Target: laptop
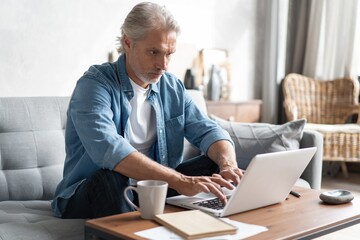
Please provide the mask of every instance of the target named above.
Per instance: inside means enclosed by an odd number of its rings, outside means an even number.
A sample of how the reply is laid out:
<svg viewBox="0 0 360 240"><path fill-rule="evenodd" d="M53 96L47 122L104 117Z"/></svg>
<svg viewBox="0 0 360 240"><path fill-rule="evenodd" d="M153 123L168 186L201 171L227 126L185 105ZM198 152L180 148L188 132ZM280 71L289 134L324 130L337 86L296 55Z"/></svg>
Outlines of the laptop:
<svg viewBox="0 0 360 240"><path fill-rule="evenodd" d="M191 197L182 195L175 196L167 198L166 201L168 204L178 206L189 209L198 209L218 217L222 217L274 204L284 201L314 155L317 149L316 147L312 147L286 151L261 154L255 156L251 161L245 173L240 182L235 189L231 190L223 188L224 194L229 198L225 207L220 201L220 206L216 206L219 199L210 193L200 193Z"/></svg>

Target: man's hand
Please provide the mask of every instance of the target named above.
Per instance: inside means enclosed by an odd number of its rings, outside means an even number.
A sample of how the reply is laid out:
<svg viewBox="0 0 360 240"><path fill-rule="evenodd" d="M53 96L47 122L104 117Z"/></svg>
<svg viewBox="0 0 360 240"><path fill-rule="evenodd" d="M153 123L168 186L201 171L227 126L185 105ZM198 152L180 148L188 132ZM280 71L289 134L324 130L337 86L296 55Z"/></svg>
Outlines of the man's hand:
<svg viewBox="0 0 360 240"><path fill-rule="evenodd" d="M224 167L220 170L219 175L220 175L225 179L229 181L232 181L234 184L235 185L239 184L240 180L243 176L243 171L236 166L227 166L225 167Z"/></svg>
<svg viewBox="0 0 360 240"><path fill-rule="evenodd" d="M220 140L211 145L208 151L208 156L215 162L216 162L220 169L219 174L220 175L225 179L232 182L236 185L240 182L240 180L243 175L243 170L239 169L236 161L236 157L233 145L228 141L224 140Z"/></svg>
<svg viewBox="0 0 360 240"><path fill-rule="evenodd" d="M221 187L225 187L229 189L233 189L235 185L239 184L240 180L243 175L243 171L238 168L236 160L235 153L233 146L229 141L225 140L221 140L212 144L209 148L207 153L210 158L219 166L219 174L214 174L210 177L193 177L193 185L190 189L191 193L186 195L192 195L201 192L213 193L217 197L224 203L226 203L226 197L222 191Z"/></svg>
<svg viewBox="0 0 360 240"><path fill-rule="evenodd" d="M181 183L176 184L176 188L177 192L184 195L191 196L201 192L209 193L213 193L217 197L223 202L226 203L226 197L222 191L221 187L225 187L229 189L233 189L234 188L233 184L229 181L225 179L219 174L214 174L211 176L203 176L197 177L199 176L193 177L183 175L181 178Z"/></svg>

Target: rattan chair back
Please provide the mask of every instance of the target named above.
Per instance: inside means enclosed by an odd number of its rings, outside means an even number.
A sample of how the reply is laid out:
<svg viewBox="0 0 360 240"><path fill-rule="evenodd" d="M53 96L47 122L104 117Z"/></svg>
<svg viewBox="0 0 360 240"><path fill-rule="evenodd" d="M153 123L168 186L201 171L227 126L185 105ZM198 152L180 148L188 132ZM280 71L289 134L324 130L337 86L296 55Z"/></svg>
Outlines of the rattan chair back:
<svg viewBox="0 0 360 240"><path fill-rule="evenodd" d="M301 118L305 118L308 123L325 124L344 124L350 117L350 116L358 112L359 84L357 81L350 78L344 78L332 80L318 80L298 74L292 73L287 75L283 82L284 106L286 116L288 121Z"/></svg>

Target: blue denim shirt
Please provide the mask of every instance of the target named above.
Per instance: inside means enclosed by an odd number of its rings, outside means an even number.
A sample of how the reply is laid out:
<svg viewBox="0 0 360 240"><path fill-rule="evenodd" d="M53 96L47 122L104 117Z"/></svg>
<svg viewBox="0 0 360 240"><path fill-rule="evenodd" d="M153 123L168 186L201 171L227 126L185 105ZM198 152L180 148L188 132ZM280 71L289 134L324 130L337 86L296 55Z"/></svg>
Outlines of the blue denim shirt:
<svg viewBox="0 0 360 240"><path fill-rule="evenodd" d="M125 55L121 55L116 62L91 66L78 81L71 98L67 113L67 120L65 134L66 156L62 180L57 187L52 205L55 216L61 216L66 206L67 201L73 194L80 183L100 169L113 169L122 159L137 150L129 144L127 123L131 109L129 102L134 94L132 87L125 68ZM152 159L165 166L176 168L182 161L183 143L184 137L206 154L209 146L216 141L225 139L231 141L229 135L197 108L186 91L182 82L171 74L166 72L156 84L151 84L149 95L147 99L155 110L156 116L157 138L153 147L154 151Z"/></svg>

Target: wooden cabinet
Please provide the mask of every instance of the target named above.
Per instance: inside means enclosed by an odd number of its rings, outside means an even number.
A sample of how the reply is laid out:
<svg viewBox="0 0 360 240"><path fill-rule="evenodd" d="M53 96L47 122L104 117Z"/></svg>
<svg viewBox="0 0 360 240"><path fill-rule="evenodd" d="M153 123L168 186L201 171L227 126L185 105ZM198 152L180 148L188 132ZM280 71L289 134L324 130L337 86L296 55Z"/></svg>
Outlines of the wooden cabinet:
<svg viewBox="0 0 360 240"><path fill-rule="evenodd" d="M250 100L248 101L237 102L223 101L208 101L206 102L208 114L212 114L224 119L232 121L241 122L259 122L261 119L261 112L262 100Z"/></svg>

